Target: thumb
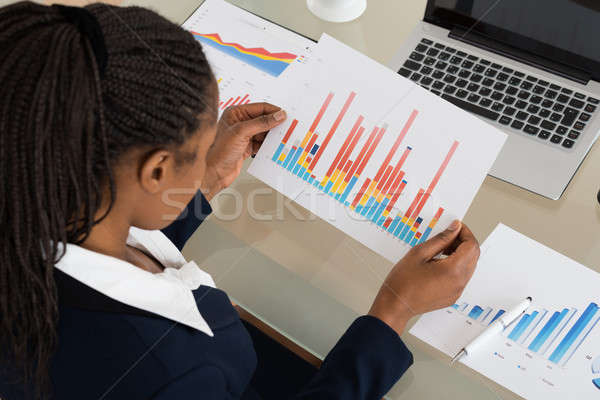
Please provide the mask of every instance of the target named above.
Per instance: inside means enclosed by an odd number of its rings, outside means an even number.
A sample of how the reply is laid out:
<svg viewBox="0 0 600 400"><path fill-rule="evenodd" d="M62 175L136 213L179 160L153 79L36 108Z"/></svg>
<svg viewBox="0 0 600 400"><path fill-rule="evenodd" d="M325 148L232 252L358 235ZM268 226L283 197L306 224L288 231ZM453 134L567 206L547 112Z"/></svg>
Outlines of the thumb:
<svg viewBox="0 0 600 400"><path fill-rule="evenodd" d="M257 117L236 123L234 128L237 134L247 137L252 137L260 133L266 132L282 123L286 118L286 114L284 110L280 110L269 114L264 114Z"/></svg>
<svg viewBox="0 0 600 400"><path fill-rule="evenodd" d="M460 232L462 224L459 220L454 220L444 231L436 235L422 244L415 248L419 255L426 260L429 260L441 253L453 243L458 236Z"/></svg>

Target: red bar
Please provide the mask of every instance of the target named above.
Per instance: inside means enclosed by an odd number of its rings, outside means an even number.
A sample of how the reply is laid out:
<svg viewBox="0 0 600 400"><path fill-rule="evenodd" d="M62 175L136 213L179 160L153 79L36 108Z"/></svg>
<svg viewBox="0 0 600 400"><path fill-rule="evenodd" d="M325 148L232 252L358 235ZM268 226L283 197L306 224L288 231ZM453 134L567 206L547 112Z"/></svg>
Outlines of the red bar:
<svg viewBox="0 0 600 400"><path fill-rule="evenodd" d="M378 130L379 132L374 142L371 146L364 158L357 172L358 175L362 174L363 171L374 151L377 147L382 137L385 132L385 129L375 127L373 131Z"/></svg>
<svg viewBox="0 0 600 400"><path fill-rule="evenodd" d="M370 178L367 178L363 184L360 190L357 195L353 201L351 205L354 209L358 203L363 196L366 192L371 180Z"/></svg>
<svg viewBox="0 0 600 400"><path fill-rule="evenodd" d="M369 137L366 143L361 150L356 160L348 174L346 176L344 180L344 182L348 183L351 178L352 177L353 177L357 169L360 164L363 157L371 144L377 133L378 129L379 128L375 127Z"/></svg>
<svg viewBox="0 0 600 400"><path fill-rule="evenodd" d="M315 175L311 175L311 178L316 179L316 176Z"/></svg>
<svg viewBox="0 0 600 400"><path fill-rule="evenodd" d="M232 106L236 105L236 104L240 98L240 96L238 96L231 105Z"/></svg>
<svg viewBox="0 0 600 400"><path fill-rule="evenodd" d="M405 173L402 171L400 171L393 184L391 190L390 188L389 194L392 194L390 201L387 206L386 209L389 213L393 207L395 202L406 185L406 184L407 183L402 183L402 180L404 177ZM402 186L399 188L399 192L397 192L398 187L401 182Z"/></svg>
<svg viewBox="0 0 600 400"><path fill-rule="evenodd" d="M391 160L397 149L403 140L415 119L418 113L418 110L413 110L410 115L407 121L403 127L400 133L385 159L382 164L378 172L378 176L385 166L389 164Z"/></svg>
<svg viewBox="0 0 600 400"><path fill-rule="evenodd" d="M413 210L420 199L424 192L424 190L423 189L419 189L419 191L415 198L411 204L409 208L406 212L404 216L407 217L409 217L412 213Z"/></svg>
<svg viewBox="0 0 600 400"><path fill-rule="evenodd" d="M234 98L230 98L223 106L222 109L228 108L227 107L233 99Z"/></svg>
<svg viewBox="0 0 600 400"><path fill-rule="evenodd" d="M351 92L342 109L331 128L312 161L309 167L309 170L313 170L321 155L322 155L333 135L337 129L354 98L356 96L356 92Z"/></svg>
<svg viewBox="0 0 600 400"><path fill-rule="evenodd" d="M382 179L378 184L377 186L377 190L381 191L382 187L388 178L392 170L392 166L390 164L386 169Z"/></svg>
<svg viewBox="0 0 600 400"><path fill-rule="evenodd" d="M244 102L249 96L249 94L247 94L240 100L240 104L244 104Z"/></svg>
<svg viewBox="0 0 600 400"><path fill-rule="evenodd" d="M222 106L223 105L223 101L220 101L219 106Z"/></svg>
<svg viewBox="0 0 600 400"><path fill-rule="evenodd" d="M282 143L286 144L288 140L295 128L298 122L298 120L296 119L294 119L291 124L286 133L282 141Z"/></svg>
<svg viewBox="0 0 600 400"><path fill-rule="evenodd" d="M349 159L346 164L345 165L345 166L342 171L342 173L347 173L347 172L349 169L352 163L351 159L350 161Z"/></svg>
<svg viewBox="0 0 600 400"><path fill-rule="evenodd" d="M306 160L307 163L310 163L311 159L311 157L307 157Z"/></svg>
<svg viewBox="0 0 600 400"><path fill-rule="evenodd" d="M388 190L392 184L396 185L400 182L396 178L408 155L412 149L412 148L408 146L397 163L394 169L390 178L387 182L382 191L385 194L389 194L393 193L393 189L388 192Z"/></svg>
<svg viewBox="0 0 600 400"><path fill-rule="evenodd" d="M306 147L304 150L307 153L309 153L318 137L318 135L317 134L313 134ZM308 159L310 157L307 157L307 161Z"/></svg>
<svg viewBox="0 0 600 400"><path fill-rule="evenodd" d="M353 139L354 135L361 123L364 118L363 116L359 116L349 134L343 143L335 158L333 162L329 168L326 174L327 177L331 177L335 169L339 164L343 167L343 160L340 164L340 160L344 154L348 146Z"/></svg>
<svg viewBox="0 0 600 400"><path fill-rule="evenodd" d="M448 164L459 144L458 140L454 142L444 160L430 184L428 188L414 213L413 217L418 216L422 210L431 194L435 188Z"/></svg>
<svg viewBox="0 0 600 400"><path fill-rule="evenodd" d="M314 132L315 132L316 128L323 116L333 97L333 93L330 92L327 96L317 115L310 128L309 131Z"/></svg>
<svg viewBox="0 0 600 400"><path fill-rule="evenodd" d="M243 104L247 104L250 103L250 99L246 100Z"/></svg>
<svg viewBox="0 0 600 400"><path fill-rule="evenodd" d="M344 165L354 150L355 147L361 136L364 131L364 127L360 127L358 131L354 136L352 140L340 162L340 165Z"/></svg>
<svg viewBox="0 0 600 400"><path fill-rule="evenodd" d="M436 213L433 219L439 220L439 219L443 213L444 210L441 206Z"/></svg>

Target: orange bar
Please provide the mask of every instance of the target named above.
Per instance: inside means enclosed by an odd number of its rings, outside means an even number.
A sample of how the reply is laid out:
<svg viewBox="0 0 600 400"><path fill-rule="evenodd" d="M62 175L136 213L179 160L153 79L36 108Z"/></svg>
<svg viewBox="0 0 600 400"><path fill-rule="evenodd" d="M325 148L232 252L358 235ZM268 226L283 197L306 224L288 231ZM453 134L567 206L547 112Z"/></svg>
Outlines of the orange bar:
<svg viewBox="0 0 600 400"><path fill-rule="evenodd" d="M374 142L363 159L360 166L359 167L357 173L358 175L362 174L363 171L370 158L377 147L382 137L385 132L385 129L375 127L373 131L378 130L379 132Z"/></svg>
<svg viewBox="0 0 600 400"><path fill-rule="evenodd" d="M346 161L352 153L363 132L364 132L364 128L360 126L360 129L356 133L353 138L345 153L340 162L340 165L344 165Z"/></svg>
<svg viewBox="0 0 600 400"><path fill-rule="evenodd" d="M368 177L363 184L360 190L357 195L353 201L351 205L352 208L355 208L356 206L367 190L368 187L371 181Z"/></svg>
<svg viewBox="0 0 600 400"><path fill-rule="evenodd" d="M333 162L330 166L326 174L327 177L331 177L335 169L338 165L338 163L343 167L343 160L340 164L340 160L344 154L348 146L352 140L354 135L361 123L364 118L363 116L359 116L349 134L343 143L335 158Z"/></svg>
<svg viewBox="0 0 600 400"><path fill-rule="evenodd" d="M327 135L313 159L307 170L312 171L323 153L332 137L337 129L349 107L356 95L356 92L351 92L346 101L341 111L337 117L335 121Z"/></svg>
<svg viewBox="0 0 600 400"><path fill-rule="evenodd" d="M410 115L407 121L403 127L400 133L382 164L379 171L382 171L385 166L388 165L394 154L406 135L411 126L415 119L418 114L418 110L413 110Z"/></svg>
<svg viewBox="0 0 600 400"><path fill-rule="evenodd" d="M333 97L333 93L330 92L327 96L309 130L310 131L314 133L316 129L325 112L331 101Z"/></svg>
<svg viewBox="0 0 600 400"><path fill-rule="evenodd" d="M380 192L383 185L389 176L392 170L392 166L390 164L385 171L384 175L381 181L378 185L377 188L378 192L379 190Z"/></svg>
<svg viewBox="0 0 600 400"><path fill-rule="evenodd" d="M361 150L357 158L348 174L346 176L344 180L347 184L349 182L351 177L353 177L357 169L360 164L363 157L371 144L377 133L378 129L378 127L374 128L368 139L366 143Z"/></svg>
<svg viewBox="0 0 600 400"><path fill-rule="evenodd" d="M282 143L286 144L288 140L296 126L298 122L298 120L296 119L294 119L291 124L286 133L282 141Z"/></svg>
<svg viewBox="0 0 600 400"><path fill-rule="evenodd" d="M413 216L418 216L422 210L428 199L435 188L447 166L449 162L456 150L459 144L458 140L454 142L437 172L420 202Z"/></svg>
<svg viewBox="0 0 600 400"><path fill-rule="evenodd" d="M423 188L422 190L421 188L418 193L408 209L405 214L405 217L409 217L412 213L414 209L419 201L424 192Z"/></svg>
<svg viewBox="0 0 600 400"><path fill-rule="evenodd" d="M389 194L393 193L393 189L388 192L388 190L392 184L393 183L395 184L400 182L396 180L396 177L404 163L409 154L412 149L409 145L406 149L397 163L392 174L392 175L384 187L382 192L385 194ZM403 172L402 175L404 175Z"/></svg>
<svg viewBox="0 0 600 400"><path fill-rule="evenodd" d="M396 201L400 195L406 185L406 183L401 181L403 178L405 174L402 170L396 178L389 193L392 194L390 201L386 207L385 211L391 211ZM402 183L402 185L399 184ZM398 189L398 191L395 190Z"/></svg>
<svg viewBox="0 0 600 400"><path fill-rule="evenodd" d="M314 144L318 137L318 135L314 133L310 140L307 146L305 147L304 152L309 153L310 153L311 150Z"/></svg>

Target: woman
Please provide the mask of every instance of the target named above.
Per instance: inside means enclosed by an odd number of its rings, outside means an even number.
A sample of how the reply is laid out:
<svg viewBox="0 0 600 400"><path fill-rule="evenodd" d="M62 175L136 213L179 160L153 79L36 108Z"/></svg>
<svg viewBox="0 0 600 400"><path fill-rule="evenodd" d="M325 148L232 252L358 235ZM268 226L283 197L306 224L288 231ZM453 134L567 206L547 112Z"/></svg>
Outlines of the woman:
<svg viewBox="0 0 600 400"><path fill-rule="evenodd" d="M0 9L0 186L0 222L2 226L0 246L0 398L113 399L201 399L259 398L249 385L257 360L249 337L225 293L215 288L211 277L181 255L182 246L210 209L209 200L238 176L244 159L256 152L266 132L286 119L285 112L270 104L251 104L229 109L217 123L218 88L200 45L186 32L152 12L139 8L117 8L99 4L78 8L20 3ZM356 320L325 359L323 366L296 398L380 398L412 363L412 356L399 337L410 317L452 304L470 277L479 255L478 244L468 228L456 221L443 233L411 251L390 273L367 315ZM179 214L188 202L187 215L171 224L164 216ZM443 251L449 256L443 259L433 258Z"/></svg>

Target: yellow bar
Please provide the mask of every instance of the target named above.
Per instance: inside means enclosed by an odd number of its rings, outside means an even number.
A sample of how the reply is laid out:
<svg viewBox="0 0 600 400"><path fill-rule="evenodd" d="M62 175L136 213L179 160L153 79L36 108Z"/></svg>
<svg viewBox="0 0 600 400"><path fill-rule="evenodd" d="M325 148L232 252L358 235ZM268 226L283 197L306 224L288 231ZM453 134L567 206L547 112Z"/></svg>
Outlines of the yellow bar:
<svg viewBox="0 0 600 400"><path fill-rule="evenodd" d="M332 188L331 190L333 193L337 193L336 192L342 182L345 175L346 174L342 172L339 176Z"/></svg>
<svg viewBox="0 0 600 400"><path fill-rule="evenodd" d="M414 222L414 221L411 217L410 219L409 217L408 222L407 224L412 227L412 226Z"/></svg>
<svg viewBox="0 0 600 400"><path fill-rule="evenodd" d="M219 84L222 80L222 78L219 78L218 81Z"/></svg>
<svg viewBox="0 0 600 400"><path fill-rule="evenodd" d="M376 181L372 181L367 190L361 199L362 200L358 203L362 206L364 206L369 198L373 189L376 185L377 183Z"/></svg>
<svg viewBox="0 0 600 400"><path fill-rule="evenodd" d="M282 153L279 158L280 159L278 160L283 162L286 156L286 154Z"/></svg>
<svg viewBox="0 0 600 400"><path fill-rule="evenodd" d="M322 181L321 180L320 186L325 186L326 183L329 178L329 176L325 176Z"/></svg>
<svg viewBox="0 0 600 400"><path fill-rule="evenodd" d="M301 147L306 150L305 147L309 140L312 135L312 132L308 131L303 140L301 143L300 147Z"/></svg>
<svg viewBox="0 0 600 400"><path fill-rule="evenodd" d="M386 210L384 210L382 214L384 217L387 217L389 214L390 213Z"/></svg>
<svg viewBox="0 0 600 400"><path fill-rule="evenodd" d="M432 219L432 220L429 225L430 228L433 228L436 224L439 221L436 219Z"/></svg>
<svg viewBox="0 0 600 400"><path fill-rule="evenodd" d="M348 182L344 181L343 182L339 189L337 193L339 194L343 194L347 186Z"/></svg>

